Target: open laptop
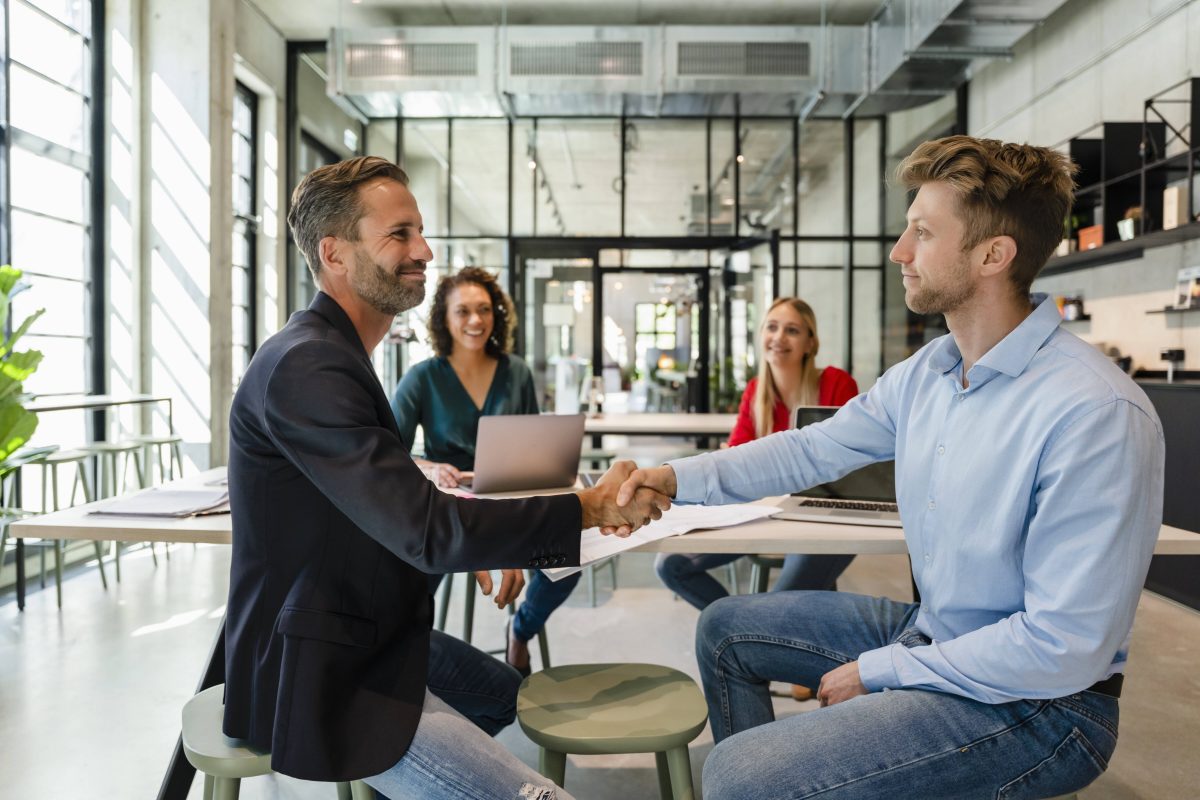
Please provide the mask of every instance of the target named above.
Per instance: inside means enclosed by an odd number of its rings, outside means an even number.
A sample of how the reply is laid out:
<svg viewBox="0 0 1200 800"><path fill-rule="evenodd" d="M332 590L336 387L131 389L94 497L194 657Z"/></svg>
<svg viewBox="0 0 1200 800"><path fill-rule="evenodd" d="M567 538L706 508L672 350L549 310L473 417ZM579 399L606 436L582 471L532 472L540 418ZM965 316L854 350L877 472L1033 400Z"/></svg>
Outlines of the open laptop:
<svg viewBox="0 0 1200 800"><path fill-rule="evenodd" d="M894 461L874 463L853 471L834 481L816 486L792 495L781 504L781 511L772 516L781 519L892 527L902 527L896 503ZM801 427L828 419L837 411L838 407L812 406L797 407L794 427Z"/></svg>
<svg viewBox="0 0 1200 800"><path fill-rule="evenodd" d="M479 421L475 452L475 467L467 488L477 494L556 488L572 486L577 477L584 433L584 415L485 415Z"/></svg>

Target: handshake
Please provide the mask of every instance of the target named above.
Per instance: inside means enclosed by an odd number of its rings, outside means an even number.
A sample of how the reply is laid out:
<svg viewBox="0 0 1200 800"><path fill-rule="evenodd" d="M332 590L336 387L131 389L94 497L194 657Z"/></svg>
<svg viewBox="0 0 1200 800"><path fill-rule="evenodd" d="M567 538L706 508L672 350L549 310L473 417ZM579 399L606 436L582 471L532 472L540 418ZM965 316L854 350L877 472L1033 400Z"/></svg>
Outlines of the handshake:
<svg viewBox="0 0 1200 800"><path fill-rule="evenodd" d="M599 527L601 533L627 537L635 530L662 516L662 512L669 509L677 488L674 471L670 466L663 466L647 469L637 468L633 461L617 461L594 486L578 493L582 508L582 528Z"/></svg>

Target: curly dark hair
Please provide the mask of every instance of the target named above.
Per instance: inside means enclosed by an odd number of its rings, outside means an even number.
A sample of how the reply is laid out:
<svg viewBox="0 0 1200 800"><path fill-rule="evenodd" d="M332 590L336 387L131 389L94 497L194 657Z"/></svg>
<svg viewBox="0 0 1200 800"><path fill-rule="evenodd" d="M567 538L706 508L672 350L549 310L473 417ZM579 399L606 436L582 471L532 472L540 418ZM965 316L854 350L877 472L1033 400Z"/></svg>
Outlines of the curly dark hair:
<svg viewBox="0 0 1200 800"><path fill-rule="evenodd" d="M495 359L511 351L517 320L514 304L491 273L479 267L465 267L458 272L440 279L435 293L427 325L435 353L443 357L449 356L453 348L453 340L446 323L448 296L452 290L465 284L476 284L488 292L493 308L493 330L485 345L485 353Z"/></svg>

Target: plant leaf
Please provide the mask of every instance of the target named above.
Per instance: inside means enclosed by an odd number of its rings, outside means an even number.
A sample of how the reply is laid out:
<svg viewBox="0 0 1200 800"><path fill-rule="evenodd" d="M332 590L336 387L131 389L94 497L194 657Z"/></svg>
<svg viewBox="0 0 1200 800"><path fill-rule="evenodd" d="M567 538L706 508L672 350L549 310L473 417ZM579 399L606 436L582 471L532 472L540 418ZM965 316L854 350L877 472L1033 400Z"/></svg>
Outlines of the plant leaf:
<svg viewBox="0 0 1200 800"><path fill-rule="evenodd" d="M25 381L36 369L43 357L42 351L31 350L27 351L9 353L6 358L0 362L0 374L18 382Z"/></svg>
<svg viewBox="0 0 1200 800"><path fill-rule="evenodd" d="M0 408L0 460L6 459L27 442L35 431L38 425L37 415L24 409L18 405L11 405Z"/></svg>
<svg viewBox="0 0 1200 800"><path fill-rule="evenodd" d="M15 345L20 338L27 333L32 324L45 313L45 308L37 310L24 320L19 327L0 347L0 358L4 358Z"/></svg>

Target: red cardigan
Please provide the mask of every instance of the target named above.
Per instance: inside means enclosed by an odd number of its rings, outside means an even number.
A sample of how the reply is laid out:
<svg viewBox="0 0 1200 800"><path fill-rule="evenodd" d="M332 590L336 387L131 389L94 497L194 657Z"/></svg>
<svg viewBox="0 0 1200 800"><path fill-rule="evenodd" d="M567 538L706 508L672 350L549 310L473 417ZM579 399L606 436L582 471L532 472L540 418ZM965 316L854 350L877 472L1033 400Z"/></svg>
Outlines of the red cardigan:
<svg viewBox="0 0 1200 800"><path fill-rule="evenodd" d="M823 369L820 376L817 405L841 406L858 394L858 387L853 377L848 373L836 367L830 366ZM748 384L741 400L737 421L728 441L729 446L735 446L756 439L755 427L752 407L757 388L757 378L752 378ZM774 409L772 432L778 432L792 427L791 415L785 403L777 399Z"/></svg>

